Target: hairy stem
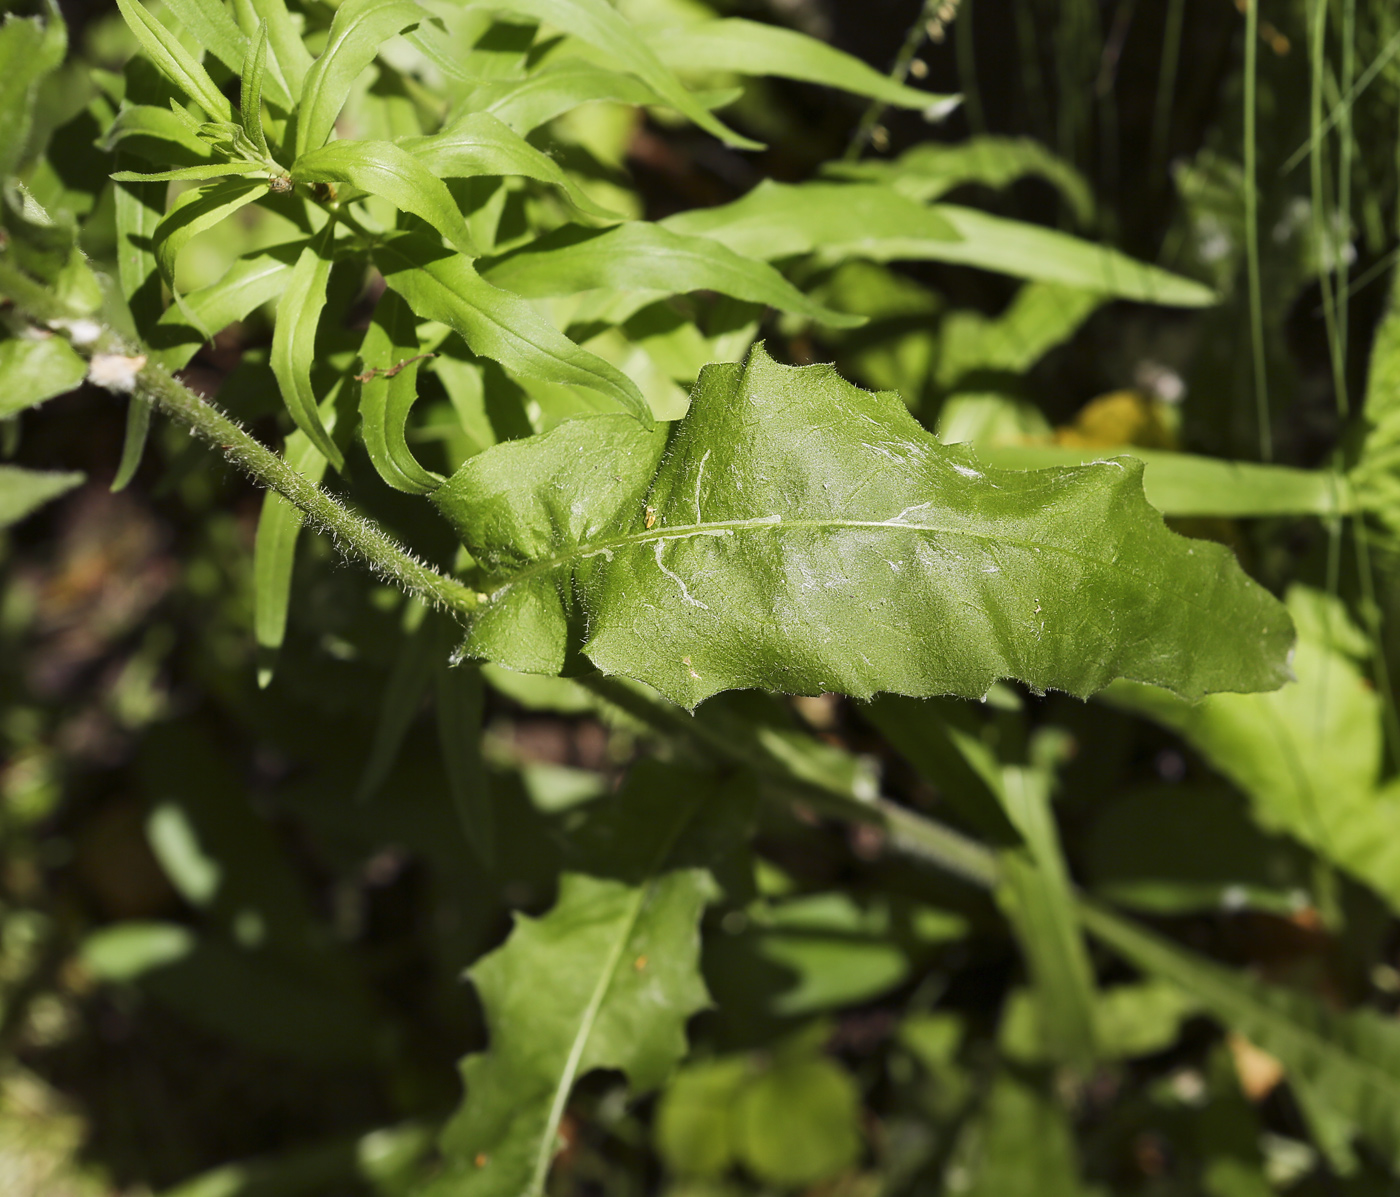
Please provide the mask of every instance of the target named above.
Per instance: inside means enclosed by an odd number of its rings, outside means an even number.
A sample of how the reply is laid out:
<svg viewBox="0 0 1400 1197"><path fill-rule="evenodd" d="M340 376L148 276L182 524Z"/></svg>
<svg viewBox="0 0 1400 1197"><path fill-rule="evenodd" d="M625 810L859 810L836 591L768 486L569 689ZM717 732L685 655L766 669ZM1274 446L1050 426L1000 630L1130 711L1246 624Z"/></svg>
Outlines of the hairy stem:
<svg viewBox="0 0 1400 1197"><path fill-rule="evenodd" d="M109 328L86 316L73 314L60 300L7 264L0 261L0 288L29 319L67 337L93 368L89 379L112 390L142 399L212 445L259 484L276 491L304 513L313 526L326 533L345 556L364 562L376 573L429 605L463 616L471 614L479 602L475 591L418 560L375 522L359 514L291 467L288 462L160 367L153 364Z"/></svg>

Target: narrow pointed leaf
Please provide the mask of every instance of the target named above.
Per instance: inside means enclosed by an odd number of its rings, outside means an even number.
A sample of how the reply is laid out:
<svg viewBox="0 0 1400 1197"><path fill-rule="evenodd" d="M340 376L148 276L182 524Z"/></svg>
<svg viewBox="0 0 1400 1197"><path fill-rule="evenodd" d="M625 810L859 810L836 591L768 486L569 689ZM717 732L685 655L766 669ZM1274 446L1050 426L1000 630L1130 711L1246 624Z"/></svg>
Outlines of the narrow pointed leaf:
<svg viewBox="0 0 1400 1197"><path fill-rule="evenodd" d="M383 197L400 209L418 216L434 227L465 255L474 256L477 251L466 221L445 184L413 154L389 141L337 141L299 156L291 171L294 182L315 182L347 184L367 193Z"/></svg>
<svg viewBox="0 0 1400 1197"><path fill-rule="evenodd" d="M128 25L155 64L177 88L201 106L213 120L232 120L232 106L219 90L206 70L184 48L175 37L136 0L116 0Z"/></svg>
<svg viewBox="0 0 1400 1197"><path fill-rule="evenodd" d="M360 350L362 375L359 405L362 437L372 462L386 483L407 493L427 494L443 482L442 477L424 468L414 457L405 440L405 422L417 393L419 345L416 330L417 321L407 303L395 292L387 289L377 305Z"/></svg>
<svg viewBox="0 0 1400 1197"><path fill-rule="evenodd" d="M174 291L175 262L181 250L198 234L214 227L243 207L261 197L267 190L266 178L252 179L237 178L213 183L181 194L158 224L153 234L154 252L162 276Z"/></svg>
<svg viewBox="0 0 1400 1197"><path fill-rule="evenodd" d="M197 123L185 120L169 109L146 105L127 105L122 108L101 142L103 148L110 150L120 145L122 149L155 165L169 167L172 163L186 166L208 164L214 151L196 135Z"/></svg>
<svg viewBox="0 0 1400 1197"><path fill-rule="evenodd" d="M0 465L0 528L8 527L20 521L44 505L82 484L86 477L82 473L37 471L8 465Z"/></svg>
<svg viewBox="0 0 1400 1197"><path fill-rule="evenodd" d="M145 400L133 395L128 402L122 450L117 469L110 488L115 493L125 489L134 477L143 457L150 426L151 407Z"/></svg>
<svg viewBox="0 0 1400 1197"><path fill-rule="evenodd" d="M481 7L498 8L514 16L527 15L560 29L604 51L617 66L635 75L667 103L700 127L732 147L744 149L761 149L763 145L737 134L711 115L649 48L635 27L605 0L510 0L509 4L488 0Z"/></svg>
<svg viewBox="0 0 1400 1197"><path fill-rule="evenodd" d="M240 117L246 134L265 160L271 157L263 126L262 113L262 96L267 70L267 24L263 20L259 25L258 32L248 51L241 69Z"/></svg>
<svg viewBox="0 0 1400 1197"><path fill-rule="evenodd" d="M254 544L254 631L258 654L258 682L263 688L272 680L274 662L285 638L296 549L305 518L304 513L275 491L269 489L264 496ZM321 481L328 463L327 457L305 434L295 433L287 439L284 455L291 466L315 484Z"/></svg>
<svg viewBox="0 0 1400 1197"><path fill-rule="evenodd" d="M268 168L265 164L243 161L222 161L175 168L167 171L151 172L120 171L111 176L115 182L132 183L158 183L174 181L201 181L236 176L267 176Z"/></svg>
<svg viewBox="0 0 1400 1197"><path fill-rule="evenodd" d="M304 247L293 269L278 306L270 357L270 364L291 417L314 447L339 469L343 469L343 455L331 439L319 413L311 379L317 330L324 305L332 264L330 245L332 225Z"/></svg>
<svg viewBox="0 0 1400 1197"><path fill-rule="evenodd" d="M495 285L531 297L567 295L595 288L674 294L708 289L741 300L772 306L835 327L856 327L865 322L863 317L837 312L810 300L765 262L741 256L709 238L679 234L660 225L647 222L633 222L597 232L571 225L536 239L529 247L491 263L482 276Z"/></svg>
<svg viewBox="0 0 1400 1197"><path fill-rule="evenodd" d="M536 179L558 188L579 212L607 220L620 220L621 216L592 201L552 158L529 144L523 137L490 113L478 112L466 116L441 133L427 137L409 139L399 143L439 178L463 178L481 175L515 175Z"/></svg>
<svg viewBox="0 0 1400 1197"><path fill-rule="evenodd" d="M1285 681L1293 628L1281 604L1246 577L1223 547L1170 534L1142 497L1140 468L1122 461L1025 475L988 470L961 450L940 445L913 420L896 396L858 391L827 367L787 368L773 363L759 347L745 364L706 367L687 415L669 438L614 418L569 422L542 436L496 446L471 460L434 496L486 573L477 585L487 596L463 646L468 653L525 671L559 672L566 654L573 595L589 634L582 650L604 671L639 678L688 707L723 689L754 687L808 694L827 692L984 695L998 677L1085 696L1117 677L1145 678L1190 697L1222 689L1270 689Z"/></svg>
<svg viewBox="0 0 1400 1197"><path fill-rule="evenodd" d="M236 321L243 319L258 307L282 294L301 250L299 246L289 244L238 258L220 281L182 296L182 305L167 308L148 338L153 360L172 372L182 368L206 340L205 329L215 333ZM196 327L187 321L187 311L202 328Z"/></svg>
<svg viewBox="0 0 1400 1197"><path fill-rule="evenodd" d="M522 376L589 389L604 397L608 407L628 410L649 423L651 414L635 384L617 369L570 341L523 299L484 282L465 257L449 253L422 236L409 234L390 238L375 249L375 260L388 285L399 293L420 317L448 325L461 335L475 354L492 359Z"/></svg>
<svg viewBox="0 0 1400 1197"><path fill-rule="evenodd" d="M714 237L743 255L769 260L813 252L829 262L855 257L879 261L930 260L977 267L1028 279L1065 284L1109 296L1177 306L1202 306L1215 302L1215 294L1206 286L1134 260L1113 250L1044 227L1003 218L956 205L938 204L926 206L886 186L862 183L845 184L815 183L789 185L766 182L732 204L688 211L661 222L677 232Z"/></svg>
<svg viewBox="0 0 1400 1197"><path fill-rule="evenodd" d="M41 339L12 338L0 341L0 419L11 416L75 388L84 380L87 366L64 338L49 337Z"/></svg>
<svg viewBox="0 0 1400 1197"><path fill-rule="evenodd" d="M797 31L743 19L736 18L679 25L652 36L648 41L664 64L676 71L722 71L749 75L782 77L834 87L894 106L919 110L945 110L957 98L928 92L900 84L851 55Z"/></svg>
<svg viewBox="0 0 1400 1197"><path fill-rule="evenodd" d="M1076 169L1034 139L983 136L956 143L926 142L911 149L893 161L870 160L827 164L823 173L829 177L885 183L911 199L928 202L957 187L971 182L998 189L1027 176L1039 176L1056 186L1069 203L1079 224L1088 225L1094 217L1094 202L1088 183Z"/></svg>
<svg viewBox="0 0 1400 1197"><path fill-rule="evenodd" d="M385 41L424 19L427 12L411 0L348 0L337 9L330 29L325 49L306 74L302 87L296 142L296 158L325 144L355 80L374 58Z"/></svg>
<svg viewBox="0 0 1400 1197"><path fill-rule="evenodd" d="M1081 916L1089 932L1144 971L1171 981L1192 996L1224 1024L1279 1060L1289 1080L1328 1121L1365 1140L1395 1168L1400 1167L1400 1025L1368 1008L1342 1014L1301 993L1266 984L1247 974L1237 973L1191 953L1094 903L1082 902Z"/></svg>
<svg viewBox="0 0 1400 1197"><path fill-rule="evenodd" d="M241 71L250 48L249 40L218 0L165 0L166 4L188 31L195 36L201 46L235 74Z"/></svg>

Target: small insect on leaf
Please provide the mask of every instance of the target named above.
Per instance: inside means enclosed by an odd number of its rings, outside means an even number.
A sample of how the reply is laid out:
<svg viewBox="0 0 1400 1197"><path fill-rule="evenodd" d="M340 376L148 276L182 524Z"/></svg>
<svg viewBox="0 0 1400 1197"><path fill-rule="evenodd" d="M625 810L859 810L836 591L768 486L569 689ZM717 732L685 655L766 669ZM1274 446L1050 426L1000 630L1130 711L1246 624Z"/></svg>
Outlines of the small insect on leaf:
<svg viewBox="0 0 1400 1197"><path fill-rule="evenodd" d="M268 182L269 189L274 193L279 194L286 194L292 192L294 188L294 184L290 178L285 176L270 176Z"/></svg>
<svg viewBox="0 0 1400 1197"><path fill-rule="evenodd" d="M645 528L649 529L653 527L656 521L657 516L656 509L651 506L647 506L645 510Z"/></svg>

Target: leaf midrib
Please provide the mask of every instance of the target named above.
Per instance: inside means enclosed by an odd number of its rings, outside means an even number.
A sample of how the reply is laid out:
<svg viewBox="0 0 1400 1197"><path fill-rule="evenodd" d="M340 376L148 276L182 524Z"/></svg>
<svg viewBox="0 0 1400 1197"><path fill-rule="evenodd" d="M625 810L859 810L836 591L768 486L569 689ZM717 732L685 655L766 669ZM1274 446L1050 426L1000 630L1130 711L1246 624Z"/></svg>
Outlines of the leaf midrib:
<svg viewBox="0 0 1400 1197"><path fill-rule="evenodd" d="M723 535L750 530L799 531L879 528L944 535L1061 555L1078 561L1111 568L1153 589L1164 589L1161 582L1129 569L1116 559L1107 559L1062 546L938 525L904 523L892 520L786 519L780 514L743 520L717 521L648 530L606 540L581 542L568 552L532 562L486 592L492 601L522 581L593 556L609 554L615 550L672 539L681 540L700 536ZM1211 609L1189 590L1183 590L1173 595L1204 612Z"/></svg>

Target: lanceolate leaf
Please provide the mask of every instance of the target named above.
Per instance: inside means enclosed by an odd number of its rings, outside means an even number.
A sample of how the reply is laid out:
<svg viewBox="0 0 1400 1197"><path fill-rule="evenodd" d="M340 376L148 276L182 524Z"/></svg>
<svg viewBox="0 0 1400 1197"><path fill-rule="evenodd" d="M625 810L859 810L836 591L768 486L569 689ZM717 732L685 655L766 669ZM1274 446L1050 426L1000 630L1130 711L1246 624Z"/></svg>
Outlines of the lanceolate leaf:
<svg viewBox="0 0 1400 1197"><path fill-rule="evenodd" d="M517 175L542 181L560 189L572 205L582 213L607 220L617 220L621 217L591 200L568 176L554 160L531 145L518 133L488 112L470 113L439 134L399 142L434 175L443 178L461 178L482 175Z"/></svg>
<svg viewBox="0 0 1400 1197"><path fill-rule="evenodd" d="M968 453L940 445L912 420L897 396L859 392L826 367L782 368L757 348L746 365L707 366L688 414L669 437L614 418L566 423L543 436L496 446L468 462L435 496L486 573L476 585L487 596L464 644L465 652L525 671L559 672L566 656L573 595L588 631L583 649L603 671L639 678L689 707L726 688L759 687L789 692L983 696L998 677L1085 696L1117 677L1146 679L1191 697L1218 690L1272 689L1285 681L1293 628L1283 607L1242 573L1224 547L1177 537L1142 499L1140 469L1124 461L1028 474L984 470Z"/></svg>
<svg viewBox="0 0 1400 1197"><path fill-rule="evenodd" d="M619 370L574 344L521 298L485 283L465 258L448 252L421 235L409 234L389 238L375 249L375 260L390 287L397 291L420 317L446 324L461 335L475 353L499 362L508 369L529 378L587 388L607 398L607 407L623 407L649 423L651 414L635 384Z"/></svg>
<svg viewBox="0 0 1400 1197"><path fill-rule="evenodd" d="M434 227L465 255L474 256L477 251L466 222L446 185L416 157L393 143L385 141L337 141L299 156L290 173L293 181L347 184L367 193L384 197L400 209L418 216Z"/></svg>
<svg viewBox="0 0 1400 1197"><path fill-rule="evenodd" d="M212 153L211 147L197 136L193 125L169 109L146 105L127 105L122 108L102 141L103 148L111 149L119 145L125 150L156 165L167 167L174 163L182 165L208 164Z"/></svg>
<svg viewBox="0 0 1400 1197"><path fill-rule="evenodd" d="M213 183L184 193L177 198L155 229L153 239L155 256L162 275L173 290L175 266L179 253L194 236L215 226L244 206L257 199L267 191L266 180L237 178Z"/></svg>
<svg viewBox="0 0 1400 1197"><path fill-rule="evenodd" d="M232 120L232 107L205 70L167 29L148 13L138 0L116 0L127 23L154 63L179 89L201 106L213 120L227 121Z"/></svg>
<svg viewBox="0 0 1400 1197"><path fill-rule="evenodd" d="M343 456L332 440L319 415L311 378L317 329L324 304L332 265L330 241L333 227L328 225L325 231L304 247L288 281L278 308L271 349L270 362L290 414L312 445L339 469L343 468Z"/></svg>
<svg viewBox="0 0 1400 1197"><path fill-rule="evenodd" d="M828 164L824 172L828 177L889 183L894 190L920 201L930 201L963 184L976 183L999 189L1027 175L1037 175L1054 184L1069 202L1080 225L1088 224L1094 216L1094 202L1089 186L1081 174L1047 147L1029 138L1009 138L984 136L957 143L924 142L892 161L871 160Z"/></svg>
<svg viewBox="0 0 1400 1197"><path fill-rule="evenodd" d="M404 434L406 420L417 393L419 345L416 332L417 321L403 298L393 291L386 291L376 306L374 317L367 331L360 352L362 366L360 400L361 428L365 446L378 473L391 486L408 493L425 494L435 489L444 479L421 466L408 447Z"/></svg>
<svg viewBox="0 0 1400 1197"><path fill-rule="evenodd" d="M1142 970L1176 983L1230 1028L1279 1060L1312 1113L1364 1139L1395 1168L1400 1167L1400 1026L1371 1009L1339 1014L1301 993L1265 984L1250 975L1233 972L1192 954L1095 904L1081 903L1081 917L1090 932Z"/></svg>
<svg viewBox="0 0 1400 1197"><path fill-rule="evenodd" d="M661 222L674 231L713 237L744 255L769 260L814 252L827 262L853 257L877 260L933 260L983 268L1026 279L1061 283L1110 296L1177 306L1202 306L1216 301L1210 288L1053 229L998 217L953 204L924 205L883 185L814 183L791 185L764 182L743 198L727 205L688 211Z"/></svg>
<svg viewBox="0 0 1400 1197"><path fill-rule="evenodd" d="M635 75L667 103L703 129L735 148L762 149L761 144L736 134L710 114L691 93L686 90L647 45L635 28L605 0L508 0L486 0L479 6L499 9L515 16L528 15L573 35L606 52L617 65Z"/></svg>
<svg viewBox="0 0 1400 1197"><path fill-rule="evenodd" d="M248 37L242 32L219 0L166 0L166 4L188 31L194 35L202 46L232 72L240 73L250 46Z"/></svg>
<svg viewBox="0 0 1400 1197"><path fill-rule="evenodd" d="M742 256L710 238L681 235L657 224L634 222L599 232L571 225L536 239L529 247L494 262L484 269L483 276L494 284L530 297L567 295L596 288L676 294L708 289L742 300L773 306L836 327L855 327L865 322L863 317L837 312L810 300L764 262Z"/></svg>
<svg viewBox="0 0 1400 1197"><path fill-rule="evenodd" d="M347 0L336 11L324 51L306 74L302 89L296 140L296 157L325 144L356 78L374 58L383 42L421 21L427 13L411 0Z"/></svg>
<svg viewBox="0 0 1400 1197"><path fill-rule="evenodd" d="M260 22L257 35L249 49L242 68L242 86L240 100L240 116L245 133L264 159L271 158L263 126L262 111L262 95L267 72L267 27L265 22Z"/></svg>
<svg viewBox="0 0 1400 1197"><path fill-rule="evenodd" d="M5 528L20 521L40 507L81 484L86 479L82 473L36 471L8 465L0 465L0 528Z"/></svg>
<svg viewBox="0 0 1400 1197"><path fill-rule="evenodd" d="M789 78L826 85L902 108L945 110L957 98L931 93L900 84L852 56L796 31L743 19L730 19L681 25L653 36L649 42L663 62L674 70L717 71Z"/></svg>
<svg viewBox="0 0 1400 1197"><path fill-rule="evenodd" d="M245 161L223 161L176 168L166 171L148 173L129 171L116 172L112 177L114 181L126 183L156 183L174 181L198 181L235 176L268 175L268 167L264 164Z"/></svg>
<svg viewBox="0 0 1400 1197"><path fill-rule="evenodd" d="M269 93L269 98L290 111L292 97L300 95L305 77L313 65L313 60L283 0L233 0L239 25L248 36L254 35L260 22L266 22L272 62L286 84L287 100Z"/></svg>

